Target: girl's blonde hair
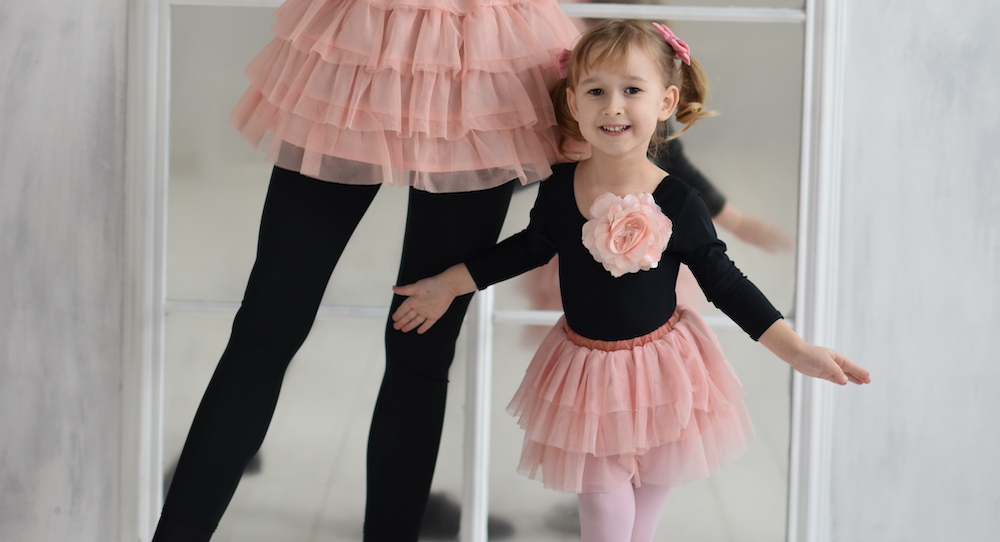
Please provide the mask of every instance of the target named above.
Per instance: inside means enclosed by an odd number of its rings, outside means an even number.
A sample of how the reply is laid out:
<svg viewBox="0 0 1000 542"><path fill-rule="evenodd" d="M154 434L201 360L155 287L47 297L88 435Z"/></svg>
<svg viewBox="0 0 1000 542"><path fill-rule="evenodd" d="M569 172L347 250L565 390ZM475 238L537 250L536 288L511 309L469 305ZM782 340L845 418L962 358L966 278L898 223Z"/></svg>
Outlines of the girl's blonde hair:
<svg viewBox="0 0 1000 542"><path fill-rule="evenodd" d="M709 89L707 77L699 63L692 57L690 66L680 61L673 48L648 21L609 19L601 22L584 33L572 51L567 66L567 77L559 82L551 93L557 119L563 139L584 140L578 124L571 114L566 97L566 88L574 88L579 80L589 69L623 65L633 50L639 50L648 54L659 68L666 85L676 85L679 90L679 99L675 114L677 121L685 125L682 129L664 138L665 129L655 130L649 149L654 154L662 142L679 137L699 120L717 114L704 108Z"/></svg>

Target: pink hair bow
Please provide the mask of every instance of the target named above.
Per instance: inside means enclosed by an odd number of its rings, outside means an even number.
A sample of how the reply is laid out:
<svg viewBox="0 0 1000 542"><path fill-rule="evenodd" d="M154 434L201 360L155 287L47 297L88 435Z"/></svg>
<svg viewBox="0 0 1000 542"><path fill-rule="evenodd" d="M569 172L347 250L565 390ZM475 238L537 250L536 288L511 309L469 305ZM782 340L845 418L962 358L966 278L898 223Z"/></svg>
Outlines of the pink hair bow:
<svg viewBox="0 0 1000 542"><path fill-rule="evenodd" d="M688 65L691 65L690 49L686 42L680 39L666 26L660 23L653 22L652 25L663 37L668 44L672 47L675 53L681 61Z"/></svg>
<svg viewBox="0 0 1000 542"><path fill-rule="evenodd" d="M569 62L571 55L571 51L567 49L563 49L556 57L556 66L560 78L565 78L568 76L569 66Z"/></svg>

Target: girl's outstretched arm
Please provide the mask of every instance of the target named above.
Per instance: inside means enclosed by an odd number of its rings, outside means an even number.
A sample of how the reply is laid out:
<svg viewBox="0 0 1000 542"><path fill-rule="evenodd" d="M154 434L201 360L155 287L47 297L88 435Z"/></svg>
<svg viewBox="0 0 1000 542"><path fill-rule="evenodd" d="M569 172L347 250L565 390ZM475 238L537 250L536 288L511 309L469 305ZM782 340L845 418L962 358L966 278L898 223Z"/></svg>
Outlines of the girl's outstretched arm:
<svg viewBox="0 0 1000 542"><path fill-rule="evenodd" d="M786 252L794 248L794 240L775 226L757 216L745 214L730 203L725 203L721 211L712 218L720 226L742 240L760 248L770 253Z"/></svg>
<svg viewBox="0 0 1000 542"><path fill-rule="evenodd" d="M426 332L447 310L456 297L477 291L477 287L465 264L458 264L437 275L426 278L409 285L393 286L394 293L408 297L392 315L394 329L408 332L417 327L418 335Z"/></svg>
<svg viewBox="0 0 1000 542"><path fill-rule="evenodd" d="M869 372L841 354L833 350L809 344L804 341L782 320L777 320L760 336L759 341L781 359L789 364L796 370L805 375L825 379L844 386L849 381L859 385L871 382Z"/></svg>

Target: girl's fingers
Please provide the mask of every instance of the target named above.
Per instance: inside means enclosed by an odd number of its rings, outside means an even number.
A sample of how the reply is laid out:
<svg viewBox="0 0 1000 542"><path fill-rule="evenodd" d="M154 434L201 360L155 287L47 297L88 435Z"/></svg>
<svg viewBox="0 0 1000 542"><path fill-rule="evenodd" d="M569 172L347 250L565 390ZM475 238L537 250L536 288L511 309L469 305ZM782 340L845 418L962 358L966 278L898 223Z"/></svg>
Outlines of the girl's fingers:
<svg viewBox="0 0 1000 542"><path fill-rule="evenodd" d="M393 315L393 328L404 332L408 332L419 324L423 320L417 321L420 317L419 313L411 309L404 303Z"/></svg>
<svg viewBox="0 0 1000 542"><path fill-rule="evenodd" d="M408 297L413 295L417 293L418 289L416 284L408 284L410 285L394 286L392 288L393 292L398 295Z"/></svg>
<svg viewBox="0 0 1000 542"><path fill-rule="evenodd" d="M429 329L436 323L437 319L428 318L422 323L417 331L418 334L423 334Z"/></svg>
<svg viewBox="0 0 1000 542"><path fill-rule="evenodd" d="M827 379L836 384L840 385L844 385L848 382L848 378L840 367L840 366L835 363L833 363L829 370Z"/></svg>
<svg viewBox="0 0 1000 542"><path fill-rule="evenodd" d="M835 360L851 382L858 384L870 383L870 373L866 370L845 356L835 352Z"/></svg>
<svg viewBox="0 0 1000 542"><path fill-rule="evenodd" d="M393 317L393 328L397 330L402 329L406 324L409 320L404 314L400 314L398 310L397 312L393 314L392 319Z"/></svg>
<svg viewBox="0 0 1000 542"><path fill-rule="evenodd" d="M857 384L865 384L870 382L870 376L867 370L861 367L845 356L831 349L814 347L809 349L808 355L796 362L795 367L804 374L827 380L839 385L845 385L850 382Z"/></svg>
<svg viewBox="0 0 1000 542"><path fill-rule="evenodd" d="M861 372L846 371L847 376L853 383L858 384L865 384L870 383L870 376L868 371L859 368Z"/></svg>
<svg viewBox="0 0 1000 542"><path fill-rule="evenodd" d="M411 312L400 325L399 330L403 332L408 332L412 330L425 321L425 319L415 312Z"/></svg>
<svg viewBox="0 0 1000 542"><path fill-rule="evenodd" d="M410 302L406 301L398 307L396 311L392 314L392 318L395 323L399 323L411 312L409 304Z"/></svg>

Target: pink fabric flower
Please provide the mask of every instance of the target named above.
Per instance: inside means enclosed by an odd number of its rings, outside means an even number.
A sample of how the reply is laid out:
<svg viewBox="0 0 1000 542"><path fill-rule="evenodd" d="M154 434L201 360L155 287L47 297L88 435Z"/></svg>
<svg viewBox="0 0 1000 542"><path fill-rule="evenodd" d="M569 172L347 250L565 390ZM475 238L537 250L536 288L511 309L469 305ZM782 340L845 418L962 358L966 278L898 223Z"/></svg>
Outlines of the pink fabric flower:
<svg viewBox="0 0 1000 542"><path fill-rule="evenodd" d="M672 223L663 213L650 194L637 192L621 197L608 193L596 198L590 210L591 219L585 223L582 229L583 244L600 264L615 277L656 267L672 233Z"/></svg>

